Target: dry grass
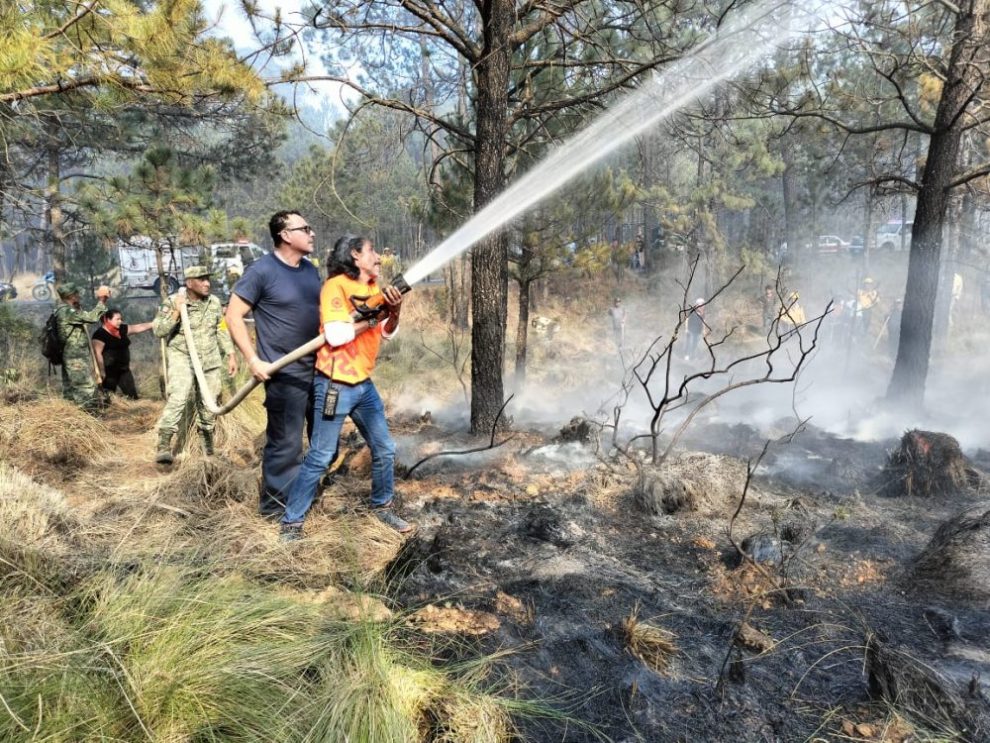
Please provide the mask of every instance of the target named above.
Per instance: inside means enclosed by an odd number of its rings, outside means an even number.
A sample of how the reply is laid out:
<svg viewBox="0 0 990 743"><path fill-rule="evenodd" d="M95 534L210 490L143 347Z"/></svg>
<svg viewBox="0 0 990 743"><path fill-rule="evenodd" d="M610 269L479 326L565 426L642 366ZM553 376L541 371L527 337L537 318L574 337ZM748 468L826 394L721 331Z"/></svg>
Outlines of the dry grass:
<svg viewBox="0 0 990 743"><path fill-rule="evenodd" d="M741 494L746 477L746 466L744 462L728 456L693 452L675 456L658 467L645 469L642 481L634 491L635 504L642 510L655 515L676 513L683 511L696 511L704 513L726 514L734 508Z"/></svg>
<svg viewBox="0 0 990 743"><path fill-rule="evenodd" d="M264 443L263 436L266 426L266 412L264 408L264 391L260 385L231 412L217 418L215 432L215 442L218 452L245 462L260 458L260 450Z"/></svg>
<svg viewBox="0 0 990 743"><path fill-rule="evenodd" d="M307 517L304 539L293 543L280 543L278 524L258 518L254 503L235 503L231 502L195 526L204 532L204 542L212 545L216 556L239 571L258 579L277 581L287 585L306 588L322 588L342 580L360 585L371 585L402 548L403 538L393 530L383 525L368 512L331 515L316 510Z"/></svg>
<svg viewBox="0 0 990 743"><path fill-rule="evenodd" d="M985 609L990 608L990 510L982 511L983 507L958 514L941 524L926 547L916 559L908 573L908 584L911 589L924 595L931 594L953 598Z"/></svg>
<svg viewBox="0 0 990 743"><path fill-rule="evenodd" d="M666 671L672 659L677 653L676 635L672 632L656 625L641 621L638 617L638 609L634 608L633 612L622 621L622 631L627 650L634 656L655 672L662 673Z"/></svg>
<svg viewBox="0 0 990 743"><path fill-rule="evenodd" d="M0 579L6 578L16 583L48 585L60 577L62 570L75 556L76 548L73 539L78 522L67 506L61 493L32 479L23 473L4 464L0 464Z"/></svg>
<svg viewBox="0 0 990 743"><path fill-rule="evenodd" d="M47 481L62 481L65 470L79 468L94 460L106 457L111 450L112 442L105 425L70 402L55 398L44 398L35 402L6 406L0 409L0 453L3 459L20 463L28 473L40 475Z"/></svg>
<svg viewBox="0 0 990 743"><path fill-rule="evenodd" d="M434 743L491 743L518 739L512 720L504 701L490 695L474 694L451 694L449 698L443 700L434 712L438 719L437 728L429 739Z"/></svg>
<svg viewBox="0 0 990 743"><path fill-rule="evenodd" d="M153 430L161 413L161 402L143 399L134 400L114 394L102 417L108 430L116 437L131 434L142 434Z"/></svg>
<svg viewBox="0 0 990 743"><path fill-rule="evenodd" d="M210 457L187 456L181 459L168 475L159 481L155 490L155 500L181 507L186 506L202 512L208 512L222 507L229 501L241 502L256 499L258 493L259 473L253 468L249 469L216 456Z"/></svg>

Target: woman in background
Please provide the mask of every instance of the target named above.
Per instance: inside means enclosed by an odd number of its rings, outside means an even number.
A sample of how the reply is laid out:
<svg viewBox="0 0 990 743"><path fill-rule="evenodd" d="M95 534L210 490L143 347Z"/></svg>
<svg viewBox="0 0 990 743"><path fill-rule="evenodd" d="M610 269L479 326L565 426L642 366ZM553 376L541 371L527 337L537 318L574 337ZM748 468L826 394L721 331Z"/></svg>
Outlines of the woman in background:
<svg viewBox="0 0 990 743"><path fill-rule="evenodd" d="M122 322L122 311L116 308L111 308L103 315L100 325L92 336L92 344L102 380L101 387L107 392L116 392L119 387L121 393L132 399L139 399L133 375L130 368L129 335L148 331L152 326L151 322L128 325Z"/></svg>

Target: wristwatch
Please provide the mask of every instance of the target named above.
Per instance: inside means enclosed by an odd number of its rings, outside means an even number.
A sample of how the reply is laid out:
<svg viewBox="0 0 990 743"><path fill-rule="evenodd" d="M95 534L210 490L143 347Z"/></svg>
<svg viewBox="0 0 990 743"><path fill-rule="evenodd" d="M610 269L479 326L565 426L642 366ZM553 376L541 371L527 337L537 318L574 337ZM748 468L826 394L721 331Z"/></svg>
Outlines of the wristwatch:
<svg viewBox="0 0 990 743"><path fill-rule="evenodd" d="M372 328L376 327L379 321L377 317L373 316L367 319L367 327Z"/></svg>

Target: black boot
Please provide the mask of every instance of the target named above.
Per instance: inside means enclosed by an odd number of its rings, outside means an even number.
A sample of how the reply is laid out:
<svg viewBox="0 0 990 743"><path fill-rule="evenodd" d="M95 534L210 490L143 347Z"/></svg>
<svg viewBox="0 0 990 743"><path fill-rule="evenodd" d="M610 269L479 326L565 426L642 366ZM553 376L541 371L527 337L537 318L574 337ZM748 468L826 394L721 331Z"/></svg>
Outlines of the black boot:
<svg viewBox="0 0 990 743"><path fill-rule="evenodd" d="M173 457L171 451L171 446L172 432L159 432L159 440L158 447L155 459L155 463L168 465L173 463Z"/></svg>
<svg viewBox="0 0 990 743"><path fill-rule="evenodd" d="M214 446L213 431L211 430L201 430L199 432L201 440L202 450L205 456L213 456L215 452Z"/></svg>

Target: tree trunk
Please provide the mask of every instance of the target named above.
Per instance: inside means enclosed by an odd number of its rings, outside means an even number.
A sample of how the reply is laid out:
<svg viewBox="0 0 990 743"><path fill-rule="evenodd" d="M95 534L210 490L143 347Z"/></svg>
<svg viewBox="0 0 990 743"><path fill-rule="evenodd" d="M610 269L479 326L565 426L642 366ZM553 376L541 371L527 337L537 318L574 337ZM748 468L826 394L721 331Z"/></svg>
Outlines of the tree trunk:
<svg viewBox="0 0 990 743"><path fill-rule="evenodd" d="M47 181L45 191L45 211L46 231L51 259L57 282L65 281L67 264L66 245L60 195L60 164L61 146L58 138L59 130L57 119L51 118L46 127L48 135L46 146L47 162Z"/></svg>
<svg viewBox="0 0 990 743"><path fill-rule="evenodd" d="M915 410L922 406L929 365L942 244L942 230L949 199L949 186L955 174L963 127L967 122L962 113L986 71L976 57L984 56L990 12L990 0L970 0L961 4L956 20L948 68L933 127L916 207L898 352L887 394L887 401Z"/></svg>
<svg viewBox="0 0 990 743"><path fill-rule="evenodd" d="M514 381L517 391L525 384L528 340L528 331L530 312L530 304L531 284L530 280L519 280L518 319L516 332L515 357L515 376Z"/></svg>
<svg viewBox="0 0 990 743"><path fill-rule="evenodd" d="M789 254L794 255L798 251L800 238L798 232L798 223L797 190L795 180L795 169L793 163L792 145L789 138L785 136L780 139L781 150L780 154L784 165L781 175L781 192L783 204L784 220L784 241L787 245Z"/></svg>
<svg viewBox="0 0 990 743"><path fill-rule="evenodd" d="M499 231L474 245L472 256L472 371L471 432L482 433L490 430L504 401L503 374L508 281L507 258L507 237L504 231ZM500 192L504 184L504 161L507 130L508 88L511 52L508 41L513 19L513 3L509 0L483 0L480 6L483 26L484 50L476 70L476 123L474 190L474 207L477 212Z"/></svg>

